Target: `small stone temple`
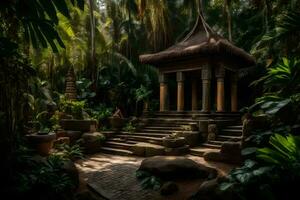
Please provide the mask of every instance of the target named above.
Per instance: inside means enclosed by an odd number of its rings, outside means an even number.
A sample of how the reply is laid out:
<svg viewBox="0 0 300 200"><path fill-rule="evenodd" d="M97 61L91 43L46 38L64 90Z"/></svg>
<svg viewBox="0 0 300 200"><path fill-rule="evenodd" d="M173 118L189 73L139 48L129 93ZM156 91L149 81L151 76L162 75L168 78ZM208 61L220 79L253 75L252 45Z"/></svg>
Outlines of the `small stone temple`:
<svg viewBox="0 0 300 200"><path fill-rule="evenodd" d="M140 120L139 128L133 133L124 133L114 134L113 138L108 141L102 149L108 153L127 155L151 156L158 155L183 155L187 153L198 156L202 156L206 159L216 159L213 161L236 162L240 160L240 146L243 140L243 127L239 111L238 86L238 74L240 69L250 67L256 64L253 57L242 49L235 46L231 42L214 32L205 21L199 7L199 14L195 25L191 31L183 40L167 49L157 53L144 55L140 55L140 61L145 64L153 65L159 70L160 92L160 112L144 112ZM175 144L169 145L168 140L176 141Z"/></svg>
<svg viewBox="0 0 300 200"><path fill-rule="evenodd" d="M255 61L253 57L242 49L237 47L230 42L213 31L209 25L205 21L201 11L195 25L190 33L180 42L160 52L152 54L140 55L140 61L144 64L154 65L159 70L160 92L160 111L170 111L170 99L176 99L175 105L172 110L181 111L200 111L204 113L209 113L213 110L215 112L237 112L239 108L238 105L237 83L238 79L237 74L239 69L249 67L255 65ZM177 84L177 88L170 88L168 82L168 78L175 77ZM178 94L173 94L175 89Z"/></svg>

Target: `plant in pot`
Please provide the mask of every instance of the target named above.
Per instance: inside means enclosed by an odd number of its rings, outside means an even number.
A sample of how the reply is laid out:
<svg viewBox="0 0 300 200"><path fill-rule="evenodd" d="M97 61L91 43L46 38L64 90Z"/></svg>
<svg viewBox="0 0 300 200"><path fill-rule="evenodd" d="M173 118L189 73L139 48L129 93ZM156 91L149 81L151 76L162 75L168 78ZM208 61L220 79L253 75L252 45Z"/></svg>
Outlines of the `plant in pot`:
<svg viewBox="0 0 300 200"><path fill-rule="evenodd" d="M85 106L85 101L74 101L63 99L61 99L60 104L60 110L69 115L73 115L73 119L61 119L60 122L61 127L65 130L75 131L86 132L91 130L91 127L95 128L97 123L95 120L88 119L89 117L90 116L85 116L85 114L88 115L84 110Z"/></svg>
<svg viewBox="0 0 300 200"><path fill-rule="evenodd" d="M49 155L51 149L52 149L54 141L56 138L56 133L50 130L51 124L49 118L49 113L46 111L39 113L36 118L37 121L36 126L31 134L27 135L26 136L30 144L37 152L39 154L42 156L46 156Z"/></svg>

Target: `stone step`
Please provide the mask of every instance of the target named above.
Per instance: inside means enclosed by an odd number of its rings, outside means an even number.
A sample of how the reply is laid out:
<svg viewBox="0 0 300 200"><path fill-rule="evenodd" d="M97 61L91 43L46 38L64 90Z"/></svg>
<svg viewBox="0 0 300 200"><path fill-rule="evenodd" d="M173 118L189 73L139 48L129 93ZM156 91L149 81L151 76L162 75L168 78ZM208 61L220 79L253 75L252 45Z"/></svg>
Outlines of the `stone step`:
<svg viewBox="0 0 300 200"><path fill-rule="evenodd" d="M160 126L148 125L143 128L145 131L145 129L160 130L184 130L184 128L180 126L170 126L172 125L164 126Z"/></svg>
<svg viewBox="0 0 300 200"><path fill-rule="evenodd" d="M225 113L227 112L221 113L206 113L198 111L193 112L191 111L184 111L180 112L176 111L166 111L162 112L156 112L146 116L160 116L177 117L232 117L230 118L236 117L236 118L240 117L240 113Z"/></svg>
<svg viewBox="0 0 300 200"><path fill-rule="evenodd" d="M221 145L212 144L206 143L204 143L200 146L213 149L220 149L221 147Z"/></svg>
<svg viewBox="0 0 300 200"><path fill-rule="evenodd" d="M198 121L196 120L191 119L187 118L180 118L176 119L172 118L142 118L141 121L144 122L144 121L148 122L152 124L152 123L156 123L156 122L160 123L181 124L198 124Z"/></svg>
<svg viewBox="0 0 300 200"><path fill-rule="evenodd" d="M116 148L105 147L101 147L101 151L105 153L116 155L126 156L130 156L134 154L130 151Z"/></svg>
<svg viewBox="0 0 300 200"><path fill-rule="evenodd" d="M134 145L132 144L130 144L123 142L108 141L103 145L106 147L119 149L128 150Z"/></svg>
<svg viewBox="0 0 300 200"><path fill-rule="evenodd" d="M203 147L197 147L193 148L190 148L190 154L193 155L202 157L204 153L209 152L217 152L221 151L219 149L215 149Z"/></svg>
<svg viewBox="0 0 300 200"><path fill-rule="evenodd" d="M221 146L225 141L211 140L207 142L208 144L217 145Z"/></svg>
<svg viewBox="0 0 300 200"><path fill-rule="evenodd" d="M153 144L157 144L161 145L162 143L162 138L154 137L148 137L144 136L134 135L130 134L132 135L119 135L120 138L127 138L128 140L141 142L145 142Z"/></svg>
<svg viewBox="0 0 300 200"><path fill-rule="evenodd" d="M121 136L125 136L123 135L130 136L142 136L149 137L162 138L170 134L171 133L167 133L151 132L136 132L132 133L120 133L116 135Z"/></svg>
<svg viewBox="0 0 300 200"><path fill-rule="evenodd" d="M109 138L107 141L115 142L120 143L124 143L133 145L137 143L136 141L129 140L125 140L121 138L117 137L113 137L115 138Z"/></svg>
<svg viewBox="0 0 300 200"><path fill-rule="evenodd" d="M142 130L144 133L158 133L165 134L169 135L167 134L178 133L184 132L187 133L198 133L198 131L192 131L176 130L159 130L153 129L155 130L151 129L145 128Z"/></svg>
<svg viewBox="0 0 300 200"><path fill-rule="evenodd" d="M242 134L242 130L232 129L223 129L220 131L220 135L228 135L237 136L241 136Z"/></svg>
<svg viewBox="0 0 300 200"><path fill-rule="evenodd" d="M222 135L218 135L217 138L217 140L222 141L235 141L233 142L241 141L242 137L240 136L234 136Z"/></svg>
<svg viewBox="0 0 300 200"><path fill-rule="evenodd" d="M241 125L235 125L233 126L227 126L226 129L233 129L242 130L243 126Z"/></svg>

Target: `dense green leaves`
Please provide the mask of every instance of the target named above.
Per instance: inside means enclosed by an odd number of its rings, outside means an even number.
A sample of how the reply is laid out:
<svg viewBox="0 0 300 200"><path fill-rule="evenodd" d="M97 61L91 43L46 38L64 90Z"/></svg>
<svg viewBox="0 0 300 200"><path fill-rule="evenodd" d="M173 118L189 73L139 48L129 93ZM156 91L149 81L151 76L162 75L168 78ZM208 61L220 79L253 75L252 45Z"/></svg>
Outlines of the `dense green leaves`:
<svg viewBox="0 0 300 200"><path fill-rule="evenodd" d="M258 149L257 153L257 157L262 159L267 162L281 166L289 166L300 162L300 138L296 136L289 135L285 137L278 134L276 134L270 138L270 144L272 148L266 148Z"/></svg>

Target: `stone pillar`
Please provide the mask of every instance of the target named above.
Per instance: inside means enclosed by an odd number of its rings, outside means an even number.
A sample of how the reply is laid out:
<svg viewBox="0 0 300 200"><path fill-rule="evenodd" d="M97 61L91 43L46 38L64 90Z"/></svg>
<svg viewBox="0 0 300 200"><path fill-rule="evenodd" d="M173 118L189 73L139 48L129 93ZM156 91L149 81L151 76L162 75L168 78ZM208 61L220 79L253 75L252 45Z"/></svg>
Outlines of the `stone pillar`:
<svg viewBox="0 0 300 200"><path fill-rule="evenodd" d="M162 73L161 72L159 76L160 88L160 111L166 111L168 110L167 106L168 106L167 100L168 96L168 87L167 82L166 75Z"/></svg>
<svg viewBox="0 0 300 200"><path fill-rule="evenodd" d="M198 102L197 91L197 82L198 81L194 80L192 82L192 111L194 111L198 110L198 104L197 100Z"/></svg>
<svg viewBox="0 0 300 200"><path fill-rule="evenodd" d="M211 96L210 98L211 80L211 69L209 65L204 65L202 69L202 112L210 112L210 104Z"/></svg>
<svg viewBox="0 0 300 200"><path fill-rule="evenodd" d="M177 111L183 111L184 109L184 76L183 72L177 72Z"/></svg>
<svg viewBox="0 0 300 200"><path fill-rule="evenodd" d="M217 100L217 112L224 112L225 110L225 102L224 89L224 85L225 69L223 65L218 65L216 68L215 73L217 80L217 96L216 94Z"/></svg>
<svg viewBox="0 0 300 200"><path fill-rule="evenodd" d="M238 112L238 105L237 92L237 88L238 78L237 74L233 74L231 78L231 112Z"/></svg>

